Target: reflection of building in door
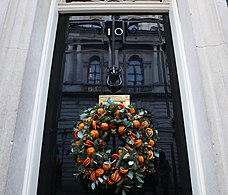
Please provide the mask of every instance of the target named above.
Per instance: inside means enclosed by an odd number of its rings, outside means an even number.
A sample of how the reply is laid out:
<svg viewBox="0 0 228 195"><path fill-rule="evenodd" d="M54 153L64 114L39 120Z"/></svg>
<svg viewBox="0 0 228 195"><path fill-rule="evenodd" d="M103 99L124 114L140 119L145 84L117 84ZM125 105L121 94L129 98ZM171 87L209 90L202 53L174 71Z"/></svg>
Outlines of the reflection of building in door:
<svg viewBox="0 0 228 195"><path fill-rule="evenodd" d="M184 131L174 127L174 116L173 99L179 99L179 94L172 93L170 77L175 76L170 74L172 66L168 63L166 51L169 46L167 46L165 36L165 24L167 16L159 15L122 15L116 17L115 24L123 28L124 32L122 36L116 36L115 56L115 60L122 69L124 83L122 89L117 93L122 94L131 94L131 102L138 107L145 108L157 117L153 119L160 134L160 140L157 145L166 153L166 157L171 167L170 178L170 182L168 190L170 194L180 194L184 190L183 179L180 174L181 168L178 159L183 158L177 147L178 136L178 131ZM79 111L90 107L98 103L98 94L110 94L106 86L106 75L107 69L111 64L110 39L107 35L106 28L110 21L111 16L96 16L73 16L69 17L68 34L66 38L65 62L64 78L63 78L61 106L58 118L56 163L58 167L56 176L57 194L62 194L73 193L82 194L87 193L81 182L80 177L74 177L74 163L69 155L70 142L73 138L71 133L72 131L73 121L79 121ZM162 185L159 181L157 173L152 178L147 178L142 192L149 193L162 194ZM180 119L175 118L175 123ZM189 167L186 163L185 167Z"/></svg>

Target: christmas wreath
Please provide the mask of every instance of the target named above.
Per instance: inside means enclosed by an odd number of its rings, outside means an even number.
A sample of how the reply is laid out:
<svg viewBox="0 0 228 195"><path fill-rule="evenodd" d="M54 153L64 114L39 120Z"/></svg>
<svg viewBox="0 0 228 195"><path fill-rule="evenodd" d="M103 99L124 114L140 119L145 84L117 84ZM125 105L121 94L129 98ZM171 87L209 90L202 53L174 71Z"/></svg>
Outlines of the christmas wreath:
<svg viewBox="0 0 228 195"><path fill-rule="evenodd" d="M71 153L74 157L77 171L83 175L83 178L88 180L89 187L94 190L98 186L107 189L113 188L117 194L121 190L123 195L125 193L134 187L141 188L144 182L145 175L154 172L154 160L157 150L154 145L158 138L158 133L157 131L149 119L151 116L146 109L137 109L130 105L125 107L122 103L118 104L109 99L106 105L101 104L86 110L80 115L80 121L75 124L74 127L73 133L75 140L72 141ZM117 151L113 151L108 146L108 142L112 136L117 136L122 141L123 145L118 147Z"/></svg>

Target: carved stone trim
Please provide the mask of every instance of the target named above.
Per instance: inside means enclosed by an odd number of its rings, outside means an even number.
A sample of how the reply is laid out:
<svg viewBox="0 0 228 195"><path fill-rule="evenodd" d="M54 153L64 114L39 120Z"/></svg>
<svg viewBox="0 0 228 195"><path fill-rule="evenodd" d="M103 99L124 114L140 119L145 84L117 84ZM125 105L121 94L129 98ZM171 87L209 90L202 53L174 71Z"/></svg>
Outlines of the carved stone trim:
<svg viewBox="0 0 228 195"><path fill-rule="evenodd" d="M141 0L77 0L79 1L74 1L68 3L81 2L138 2ZM170 2L170 0L145 0L143 1L152 2ZM68 0L58 0L58 3L67 3L66 1Z"/></svg>
<svg viewBox="0 0 228 195"><path fill-rule="evenodd" d="M132 2L128 1L116 2L118 1L112 2L99 1L93 2L76 2L66 3L61 1L66 1L64 0L59 0L58 7L59 14L60 13L64 14L85 13L91 13L89 14L96 13L108 13L106 14L115 13L130 13L128 12L135 13L147 13L151 12L156 13L168 13L168 12L170 8L170 4L168 0L165 0L168 2L150 1L136 1Z"/></svg>

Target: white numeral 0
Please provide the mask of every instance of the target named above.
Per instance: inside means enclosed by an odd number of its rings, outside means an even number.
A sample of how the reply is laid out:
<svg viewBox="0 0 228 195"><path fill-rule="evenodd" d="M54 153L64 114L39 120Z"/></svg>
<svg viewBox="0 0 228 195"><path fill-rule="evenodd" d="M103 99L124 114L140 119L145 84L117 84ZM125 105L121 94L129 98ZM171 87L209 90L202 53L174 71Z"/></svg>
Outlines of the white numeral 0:
<svg viewBox="0 0 228 195"><path fill-rule="evenodd" d="M117 36L121 36L123 33L123 29L121 28L117 28L114 30L114 34ZM107 33L109 37L111 34L111 30L112 29L108 28L108 32Z"/></svg>

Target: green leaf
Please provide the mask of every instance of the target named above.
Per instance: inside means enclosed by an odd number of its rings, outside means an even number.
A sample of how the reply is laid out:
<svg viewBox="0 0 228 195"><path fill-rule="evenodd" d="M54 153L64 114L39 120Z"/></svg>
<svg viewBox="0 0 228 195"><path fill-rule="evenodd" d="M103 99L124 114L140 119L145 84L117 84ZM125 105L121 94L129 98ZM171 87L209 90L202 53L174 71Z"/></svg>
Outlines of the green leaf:
<svg viewBox="0 0 228 195"><path fill-rule="evenodd" d="M107 154L104 154L103 157L103 158L106 162L109 158Z"/></svg>
<svg viewBox="0 0 228 195"><path fill-rule="evenodd" d="M155 134L158 134L158 130L154 130Z"/></svg>
<svg viewBox="0 0 228 195"><path fill-rule="evenodd" d="M78 171L83 172L84 172L85 168L82 164L81 166L78 167Z"/></svg>
<svg viewBox="0 0 228 195"><path fill-rule="evenodd" d="M130 122L125 118L123 121L124 126L126 127L130 127L131 126L131 122Z"/></svg>
<svg viewBox="0 0 228 195"><path fill-rule="evenodd" d="M122 191L122 195L126 195L126 193L124 189Z"/></svg>
<svg viewBox="0 0 228 195"><path fill-rule="evenodd" d="M121 187L122 186L117 186L115 191L116 195L119 191Z"/></svg>
<svg viewBox="0 0 228 195"><path fill-rule="evenodd" d="M96 186L95 183L92 183L91 186L92 190L94 190Z"/></svg>
<svg viewBox="0 0 228 195"><path fill-rule="evenodd" d="M117 120L116 123L117 125L121 125L122 121L123 120Z"/></svg>
<svg viewBox="0 0 228 195"><path fill-rule="evenodd" d="M119 186L123 184L124 180L122 178L117 184L117 186Z"/></svg>
<svg viewBox="0 0 228 195"><path fill-rule="evenodd" d="M123 158L124 159L126 159L130 156L129 153L126 153Z"/></svg>
<svg viewBox="0 0 228 195"><path fill-rule="evenodd" d="M143 184L145 182L138 176L135 178L137 179L139 183Z"/></svg>
<svg viewBox="0 0 228 195"><path fill-rule="evenodd" d="M105 117L104 122L110 122L111 118L110 120L110 117Z"/></svg>
<svg viewBox="0 0 228 195"><path fill-rule="evenodd" d="M114 164L116 161L116 159L112 161L111 164Z"/></svg>
<svg viewBox="0 0 228 195"><path fill-rule="evenodd" d="M94 164L98 164L94 159L93 162Z"/></svg>
<svg viewBox="0 0 228 195"><path fill-rule="evenodd" d="M131 171L129 171L127 175L130 179L133 179L133 172Z"/></svg>
<svg viewBox="0 0 228 195"><path fill-rule="evenodd" d="M125 112L125 109L121 109L120 112L123 113Z"/></svg>
<svg viewBox="0 0 228 195"><path fill-rule="evenodd" d="M82 130L78 132L78 136L79 138L83 138L84 134L84 130Z"/></svg>
<svg viewBox="0 0 228 195"><path fill-rule="evenodd" d="M116 119L112 119L110 122L110 124L115 124L116 123Z"/></svg>
<svg viewBox="0 0 228 195"><path fill-rule="evenodd" d="M144 110L139 110L138 115L139 115L143 116L144 114Z"/></svg>
<svg viewBox="0 0 228 195"><path fill-rule="evenodd" d="M108 98L107 102L108 104L112 104L113 102L113 98L109 97L111 98Z"/></svg>
<svg viewBox="0 0 228 195"><path fill-rule="evenodd" d="M94 147L97 148L98 148L99 145L97 140L95 140L94 143Z"/></svg>
<svg viewBox="0 0 228 195"><path fill-rule="evenodd" d="M137 131L136 133L136 136L139 140L140 136L140 135Z"/></svg>
<svg viewBox="0 0 228 195"><path fill-rule="evenodd" d="M142 188L142 184L137 184L136 187L138 188Z"/></svg>
<svg viewBox="0 0 228 195"><path fill-rule="evenodd" d="M154 152L154 156L159 157L159 152L155 151Z"/></svg>
<svg viewBox="0 0 228 195"><path fill-rule="evenodd" d="M142 173L146 170L145 169L141 167L141 168L138 169L138 172Z"/></svg>
<svg viewBox="0 0 228 195"><path fill-rule="evenodd" d="M111 153L111 149L109 149L105 152L107 153Z"/></svg>
<svg viewBox="0 0 228 195"><path fill-rule="evenodd" d="M119 163L120 164L122 159L119 159L116 164L116 167L119 167Z"/></svg>
<svg viewBox="0 0 228 195"><path fill-rule="evenodd" d="M99 177L98 180L102 183L104 181L103 178Z"/></svg>
<svg viewBox="0 0 228 195"><path fill-rule="evenodd" d="M134 143L132 139L128 137L127 136L126 141L127 143L131 145L135 144Z"/></svg>
<svg viewBox="0 0 228 195"><path fill-rule="evenodd" d="M106 164L110 166L111 166L111 162L109 161L105 161L104 164ZM109 160L110 160L110 159L109 158Z"/></svg>
<svg viewBox="0 0 228 195"><path fill-rule="evenodd" d="M89 135L87 135L87 139L93 140L93 138Z"/></svg>
<svg viewBox="0 0 228 195"><path fill-rule="evenodd" d="M106 131L103 136L104 140L107 136L108 134Z"/></svg>
<svg viewBox="0 0 228 195"><path fill-rule="evenodd" d="M108 179L108 176L107 175L103 175L103 179L106 180Z"/></svg>
<svg viewBox="0 0 228 195"><path fill-rule="evenodd" d="M101 154L97 153L96 152L96 156L99 156L97 157L103 158Z"/></svg>
<svg viewBox="0 0 228 195"><path fill-rule="evenodd" d="M87 119L87 114L84 113L80 115L80 120L84 120L83 121Z"/></svg>
<svg viewBox="0 0 228 195"><path fill-rule="evenodd" d="M135 162L132 166L133 171L134 170L137 170L137 166Z"/></svg>

